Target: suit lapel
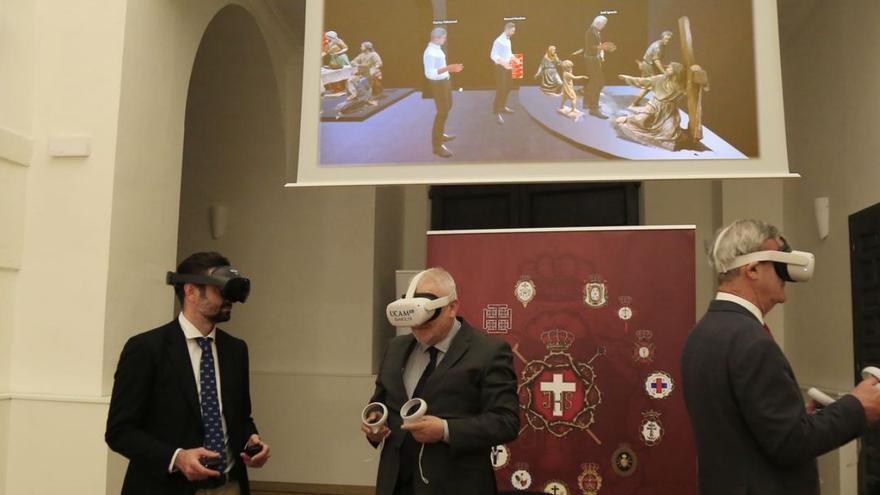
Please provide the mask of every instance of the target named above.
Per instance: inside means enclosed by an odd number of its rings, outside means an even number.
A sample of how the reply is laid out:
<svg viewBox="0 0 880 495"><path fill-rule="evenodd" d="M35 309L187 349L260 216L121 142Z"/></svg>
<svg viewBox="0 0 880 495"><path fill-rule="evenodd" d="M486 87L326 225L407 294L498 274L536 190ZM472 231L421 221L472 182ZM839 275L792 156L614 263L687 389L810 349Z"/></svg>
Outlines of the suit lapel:
<svg viewBox="0 0 880 495"><path fill-rule="evenodd" d="M393 380L389 385L389 391L392 391L400 397L402 397L404 402L409 398L404 383L403 377L406 364L409 357L416 345L416 340L410 333L393 357L391 370L397 370L393 372Z"/></svg>
<svg viewBox="0 0 880 495"><path fill-rule="evenodd" d="M448 352L446 354L426 383L424 390L425 395L438 383L441 381L444 374L459 361L460 361L470 348L470 344L473 337L473 331L470 326L462 322L462 326L450 345Z"/></svg>
<svg viewBox="0 0 880 495"><path fill-rule="evenodd" d="M224 414L228 411L227 402L229 397L231 397L229 388L231 385L229 373L232 368L230 343L226 334L218 329L216 332L216 343L218 359L221 398Z"/></svg>
<svg viewBox="0 0 880 495"><path fill-rule="evenodd" d="M173 325L170 326L167 341L169 349L168 353L180 379L176 381L180 386L186 401L191 407L192 411L196 416L201 417L201 411L192 363L187 344L183 331L176 319Z"/></svg>

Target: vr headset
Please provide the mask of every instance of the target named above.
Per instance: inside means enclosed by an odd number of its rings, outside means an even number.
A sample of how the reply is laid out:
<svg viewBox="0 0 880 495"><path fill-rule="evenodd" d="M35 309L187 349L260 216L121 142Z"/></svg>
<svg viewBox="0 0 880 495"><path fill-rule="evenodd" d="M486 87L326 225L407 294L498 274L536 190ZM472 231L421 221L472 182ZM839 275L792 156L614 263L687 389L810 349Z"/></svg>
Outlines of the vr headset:
<svg viewBox="0 0 880 495"><path fill-rule="evenodd" d="M168 272L166 276L166 284L176 286L188 283L200 285L210 285L217 286L220 290L222 297L227 301L244 303L248 297L250 290L250 280L244 277L234 268L230 266L217 267L210 275L180 274L173 272Z"/></svg>
<svg viewBox="0 0 880 495"><path fill-rule="evenodd" d="M457 299L455 291L444 297L438 297L433 294L415 292L419 282L426 271L422 271L413 278L404 297L389 304L386 309L386 315L389 322L396 327L410 328L418 326L435 319L440 315L442 308L449 305Z"/></svg>
<svg viewBox="0 0 880 495"><path fill-rule="evenodd" d="M785 239L781 237L782 245L778 251L761 251L736 257L729 265L717 267L718 273L724 273L732 269L738 268L756 262L772 262L777 275L786 282L807 282L813 277L815 266L815 256L811 253L800 251L793 251ZM723 234L719 235L719 241ZM715 248L717 252L717 241Z"/></svg>

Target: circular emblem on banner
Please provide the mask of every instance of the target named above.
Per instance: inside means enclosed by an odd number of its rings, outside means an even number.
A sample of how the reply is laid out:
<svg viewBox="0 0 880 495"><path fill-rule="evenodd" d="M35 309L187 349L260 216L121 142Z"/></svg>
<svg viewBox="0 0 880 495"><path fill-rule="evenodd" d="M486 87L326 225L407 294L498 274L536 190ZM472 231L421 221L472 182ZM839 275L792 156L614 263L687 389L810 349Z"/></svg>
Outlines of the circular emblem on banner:
<svg viewBox="0 0 880 495"><path fill-rule="evenodd" d="M645 389L649 396L655 399L664 399L670 395L674 388L674 384L672 379L668 373L661 371L656 371L648 376L645 382Z"/></svg>
<svg viewBox="0 0 880 495"><path fill-rule="evenodd" d="M627 321L631 319L633 315L633 312L631 308L627 306L624 306L618 309L618 317L622 320Z"/></svg>
<svg viewBox="0 0 880 495"><path fill-rule="evenodd" d="M533 482L531 474L527 470L523 469L518 469L511 475L511 483L514 489L522 491L529 489L531 487Z"/></svg>
<svg viewBox="0 0 880 495"><path fill-rule="evenodd" d="M490 458L492 465L495 470L499 470L505 468L510 463L511 457L509 448L505 445L493 446L490 452Z"/></svg>
<svg viewBox="0 0 880 495"><path fill-rule="evenodd" d="M581 466L583 470L578 477L578 486L584 495L597 495L601 489L602 483L602 478L599 472L599 465L594 463L586 463Z"/></svg>
<svg viewBox="0 0 880 495"><path fill-rule="evenodd" d="M635 453L628 444L623 444L612 454L612 467L616 474L625 477L632 475L635 471L637 467L638 461Z"/></svg>
<svg viewBox="0 0 880 495"><path fill-rule="evenodd" d="M547 494L556 495L569 495L568 487L564 482L557 480L550 480L544 487L543 492Z"/></svg>
<svg viewBox="0 0 880 495"><path fill-rule="evenodd" d="M649 447L659 444L663 436L664 430L659 418L660 418L661 413L651 410L643 413L643 420L640 426L640 434L643 441Z"/></svg>
<svg viewBox="0 0 880 495"><path fill-rule="evenodd" d="M522 304L524 308L536 297L536 286L532 280L528 277L524 277L519 280L515 286L514 294L517 300Z"/></svg>

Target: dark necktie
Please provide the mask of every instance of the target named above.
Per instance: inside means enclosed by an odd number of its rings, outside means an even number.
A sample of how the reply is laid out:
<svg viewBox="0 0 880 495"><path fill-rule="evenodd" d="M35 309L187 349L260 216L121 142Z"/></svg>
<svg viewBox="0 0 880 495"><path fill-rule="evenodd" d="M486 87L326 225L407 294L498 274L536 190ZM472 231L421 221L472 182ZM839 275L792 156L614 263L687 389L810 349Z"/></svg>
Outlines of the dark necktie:
<svg viewBox="0 0 880 495"><path fill-rule="evenodd" d="M428 364L424 370L414 390L412 397L416 398L420 397L427 382L436 367L439 350L435 347L431 346L426 350L430 355L430 359Z"/></svg>
<svg viewBox="0 0 880 495"><path fill-rule="evenodd" d="M215 469L221 473L225 472L227 463L223 429L219 403L214 361L211 343L213 339L200 337L196 340L202 351L200 366L200 397L204 435L204 447L209 450L220 454L220 465Z"/></svg>

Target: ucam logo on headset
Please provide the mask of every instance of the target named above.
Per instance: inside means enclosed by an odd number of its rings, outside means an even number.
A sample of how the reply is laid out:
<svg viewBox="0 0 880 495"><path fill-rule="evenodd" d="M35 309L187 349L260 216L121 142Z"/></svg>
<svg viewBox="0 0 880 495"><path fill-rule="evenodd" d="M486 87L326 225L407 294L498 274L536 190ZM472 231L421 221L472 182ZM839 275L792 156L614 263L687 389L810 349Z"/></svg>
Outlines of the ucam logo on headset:
<svg viewBox="0 0 880 495"><path fill-rule="evenodd" d="M438 297L432 294L419 294L415 292L419 282L425 273L425 270L416 275L411 282L404 297L389 304L386 309L386 315L389 322L396 327L413 327L421 325L438 317L442 309L456 300L456 295L455 291L444 297Z"/></svg>

